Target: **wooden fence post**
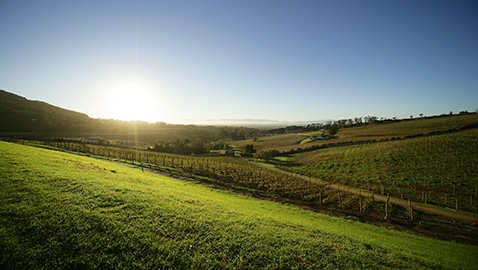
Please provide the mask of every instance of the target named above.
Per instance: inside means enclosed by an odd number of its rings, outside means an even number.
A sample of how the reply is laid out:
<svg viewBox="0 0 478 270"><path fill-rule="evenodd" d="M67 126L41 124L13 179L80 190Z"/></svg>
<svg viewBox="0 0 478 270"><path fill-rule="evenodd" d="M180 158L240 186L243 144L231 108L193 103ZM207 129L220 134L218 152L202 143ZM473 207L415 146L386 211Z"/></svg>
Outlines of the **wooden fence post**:
<svg viewBox="0 0 478 270"><path fill-rule="evenodd" d="M413 209L410 198L408 198L408 204L409 210L410 220L413 221Z"/></svg>
<svg viewBox="0 0 478 270"><path fill-rule="evenodd" d="M385 207L385 215L384 219L388 219L389 215L389 207L390 195L388 192L387 199Z"/></svg>

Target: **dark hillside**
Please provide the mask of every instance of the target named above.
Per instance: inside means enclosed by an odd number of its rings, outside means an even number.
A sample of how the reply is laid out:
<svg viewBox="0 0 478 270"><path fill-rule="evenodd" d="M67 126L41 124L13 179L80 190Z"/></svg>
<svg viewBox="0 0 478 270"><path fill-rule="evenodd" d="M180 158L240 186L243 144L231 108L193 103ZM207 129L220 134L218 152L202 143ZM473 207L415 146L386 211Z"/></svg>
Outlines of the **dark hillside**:
<svg viewBox="0 0 478 270"><path fill-rule="evenodd" d="M0 132L51 132L79 132L87 128L92 120L85 114L64 109L39 101L33 101L17 95L1 90L0 91Z"/></svg>

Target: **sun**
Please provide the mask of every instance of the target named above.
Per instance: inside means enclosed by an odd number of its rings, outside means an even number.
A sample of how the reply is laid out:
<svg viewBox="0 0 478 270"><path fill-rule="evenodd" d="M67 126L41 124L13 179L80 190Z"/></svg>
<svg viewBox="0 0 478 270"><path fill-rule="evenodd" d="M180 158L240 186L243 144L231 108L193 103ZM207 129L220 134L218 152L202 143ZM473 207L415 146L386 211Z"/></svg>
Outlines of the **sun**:
<svg viewBox="0 0 478 270"><path fill-rule="evenodd" d="M150 122L158 122L160 116L156 98L152 91L140 84L129 82L130 83L125 83L113 88L107 98L107 110L108 118L127 121L138 120Z"/></svg>

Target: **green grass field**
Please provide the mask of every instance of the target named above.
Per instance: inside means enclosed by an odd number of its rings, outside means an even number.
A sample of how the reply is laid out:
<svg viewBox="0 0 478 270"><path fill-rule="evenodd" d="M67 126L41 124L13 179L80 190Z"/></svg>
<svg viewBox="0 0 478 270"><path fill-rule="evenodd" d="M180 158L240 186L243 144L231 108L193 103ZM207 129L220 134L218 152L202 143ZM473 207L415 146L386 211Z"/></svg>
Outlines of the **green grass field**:
<svg viewBox="0 0 478 270"><path fill-rule="evenodd" d="M478 265L478 247L428 238L386 228L310 212L299 208L256 199L214 189L189 181L183 181L128 167L124 165L45 149L0 142L0 268L15 269L87 268L182 269L367 269L475 269Z"/></svg>

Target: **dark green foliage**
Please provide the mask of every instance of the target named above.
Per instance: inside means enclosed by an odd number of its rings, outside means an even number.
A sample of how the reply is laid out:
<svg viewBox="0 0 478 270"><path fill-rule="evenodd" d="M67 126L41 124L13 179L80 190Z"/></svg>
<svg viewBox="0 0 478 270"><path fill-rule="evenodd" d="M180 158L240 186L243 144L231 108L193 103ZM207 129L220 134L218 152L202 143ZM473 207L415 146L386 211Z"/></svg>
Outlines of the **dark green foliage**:
<svg viewBox="0 0 478 270"><path fill-rule="evenodd" d="M261 151L256 151L258 152L254 154L254 158L257 159L268 161L272 160L274 157L274 155L278 153L278 151L272 150L259 150Z"/></svg>
<svg viewBox="0 0 478 270"><path fill-rule="evenodd" d="M151 151L166 153L173 153L177 154L190 155L195 154L193 155L208 153L209 150L202 141L196 140L192 142L188 139L181 140L177 139L172 142L163 141L156 144L152 147L149 147L148 150Z"/></svg>
<svg viewBox="0 0 478 270"><path fill-rule="evenodd" d="M328 133L330 136L334 136L339 130L339 125L335 124L333 125L331 125L328 129Z"/></svg>
<svg viewBox="0 0 478 270"><path fill-rule="evenodd" d="M244 152L242 154L245 156L252 157L257 151L258 150L254 149L254 145L252 144L247 144L244 149Z"/></svg>

